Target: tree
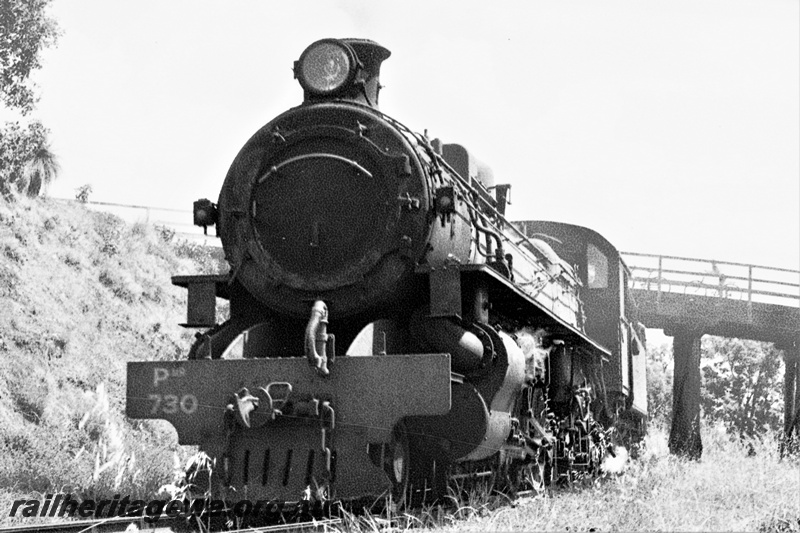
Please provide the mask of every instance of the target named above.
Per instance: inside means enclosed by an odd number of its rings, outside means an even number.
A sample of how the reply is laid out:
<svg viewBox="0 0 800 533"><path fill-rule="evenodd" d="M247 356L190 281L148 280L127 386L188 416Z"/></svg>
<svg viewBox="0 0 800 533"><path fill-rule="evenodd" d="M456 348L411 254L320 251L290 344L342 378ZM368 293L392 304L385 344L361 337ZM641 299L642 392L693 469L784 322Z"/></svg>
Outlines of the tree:
<svg viewBox="0 0 800 533"><path fill-rule="evenodd" d="M59 169L55 156L51 150L47 139L49 132L39 121L32 121L25 127L21 126L19 122L8 122L0 132L0 192L4 197L8 198L12 192L19 192L32 197L38 195L43 187L55 178Z"/></svg>
<svg viewBox="0 0 800 533"><path fill-rule="evenodd" d="M782 427L781 415L782 405L781 353L768 343L708 336L703 342L703 355L702 368L704 387L701 402L706 418L722 421L731 433L744 437L755 437L767 429L777 431Z"/></svg>
<svg viewBox="0 0 800 533"><path fill-rule="evenodd" d="M660 424L666 424L671 420L673 385L673 360L671 347L667 344L649 345L647 351L647 365L646 369L647 381L648 409L651 421Z"/></svg>
<svg viewBox="0 0 800 533"><path fill-rule="evenodd" d="M53 19L46 15L46 10L52 0L0 0L0 103L24 116L33 110L38 99L30 78L32 72L41 67L40 54L45 47L55 44L59 33L57 25ZM49 131L38 121L32 121L23 127L19 122L6 123L0 131L0 194L7 198L14 192L21 192L30 196L37 196L44 186L56 177L59 168L47 138Z"/></svg>
<svg viewBox="0 0 800 533"><path fill-rule="evenodd" d="M34 92L35 85L29 80L31 72L41 67L40 53L44 48L55 44L59 33L57 23L44 13L52 0L0 0L0 99L6 107L17 110L23 115L28 114L34 107L38 98Z"/></svg>
<svg viewBox="0 0 800 533"><path fill-rule="evenodd" d="M27 183L27 187L19 187L20 192L24 192L28 197L34 197L39 195L43 187L47 185L54 180L60 170L60 166L57 161L55 155L50 148L49 144L45 141L36 148L28 161L27 161L23 170L23 182Z"/></svg>

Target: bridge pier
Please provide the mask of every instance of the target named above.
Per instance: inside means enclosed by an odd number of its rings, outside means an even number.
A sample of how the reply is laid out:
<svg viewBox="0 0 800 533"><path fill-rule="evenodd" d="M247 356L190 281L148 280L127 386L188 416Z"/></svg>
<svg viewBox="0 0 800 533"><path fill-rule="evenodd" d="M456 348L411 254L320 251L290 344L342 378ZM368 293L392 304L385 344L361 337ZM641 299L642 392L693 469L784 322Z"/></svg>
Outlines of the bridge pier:
<svg viewBox="0 0 800 533"><path fill-rule="evenodd" d="M796 452L800 446L800 343L795 342L776 346L783 351L785 365L784 384L784 428L780 451L781 456Z"/></svg>
<svg viewBox="0 0 800 533"><path fill-rule="evenodd" d="M703 332L683 326L675 329L673 333L673 346L674 368L672 422L669 439L669 449L672 454L685 456L691 459L700 459L703 449L700 431L700 408L701 386L700 363L700 342Z"/></svg>

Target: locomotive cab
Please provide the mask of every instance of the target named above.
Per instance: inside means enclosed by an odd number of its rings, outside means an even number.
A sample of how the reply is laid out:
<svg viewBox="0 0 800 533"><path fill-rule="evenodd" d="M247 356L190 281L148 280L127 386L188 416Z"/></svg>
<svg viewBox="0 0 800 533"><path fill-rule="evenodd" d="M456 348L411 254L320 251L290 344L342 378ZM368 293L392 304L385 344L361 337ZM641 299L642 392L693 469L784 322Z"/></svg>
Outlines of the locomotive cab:
<svg viewBox="0 0 800 533"><path fill-rule="evenodd" d="M636 318L636 306L628 289L629 270L615 247L597 232L587 228L570 224L546 221L523 221L516 223L526 235L546 240L561 258L576 268L582 283L581 296L585 318L585 330L588 336L611 350L613 355L604 366L604 379L607 390L616 395L625 407L645 417L647 413L646 375L646 361L644 331Z"/></svg>

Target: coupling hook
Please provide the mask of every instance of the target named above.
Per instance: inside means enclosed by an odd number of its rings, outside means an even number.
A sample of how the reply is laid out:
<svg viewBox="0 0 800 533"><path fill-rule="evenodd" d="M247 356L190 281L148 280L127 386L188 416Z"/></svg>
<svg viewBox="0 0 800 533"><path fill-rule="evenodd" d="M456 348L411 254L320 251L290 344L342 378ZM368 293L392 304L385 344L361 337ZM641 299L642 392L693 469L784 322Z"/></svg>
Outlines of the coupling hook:
<svg viewBox="0 0 800 533"><path fill-rule="evenodd" d="M329 375L328 362L328 358L326 354L326 348L329 338L333 335L328 335L327 331L328 317L328 310L326 304L320 300L316 300L312 307L311 314L305 332L305 353L310 365L316 370L318 374L325 376ZM331 354L331 363L333 358L333 354Z"/></svg>

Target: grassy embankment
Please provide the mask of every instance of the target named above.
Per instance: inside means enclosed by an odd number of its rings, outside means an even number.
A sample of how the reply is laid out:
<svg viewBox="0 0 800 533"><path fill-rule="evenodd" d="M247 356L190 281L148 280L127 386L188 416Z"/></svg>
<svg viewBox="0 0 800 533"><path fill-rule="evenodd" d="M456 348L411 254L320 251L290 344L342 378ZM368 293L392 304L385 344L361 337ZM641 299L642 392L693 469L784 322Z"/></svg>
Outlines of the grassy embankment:
<svg viewBox="0 0 800 533"><path fill-rule="evenodd" d="M169 284L171 273L211 273L219 264L204 248L175 242L170 233L140 224L130 225L113 216L88 210L83 205L21 198L10 204L0 199L0 525L12 522L7 516L14 499L43 497L45 493L69 492L80 498L106 497L119 493L147 499L155 496L160 486L172 479L175 458L184 458L190 451L179 449L173 428L166 423L129 421L124 418L125 363L136 360L184 358L193 334L176 326L185 319L185 291Z"/></svg>

